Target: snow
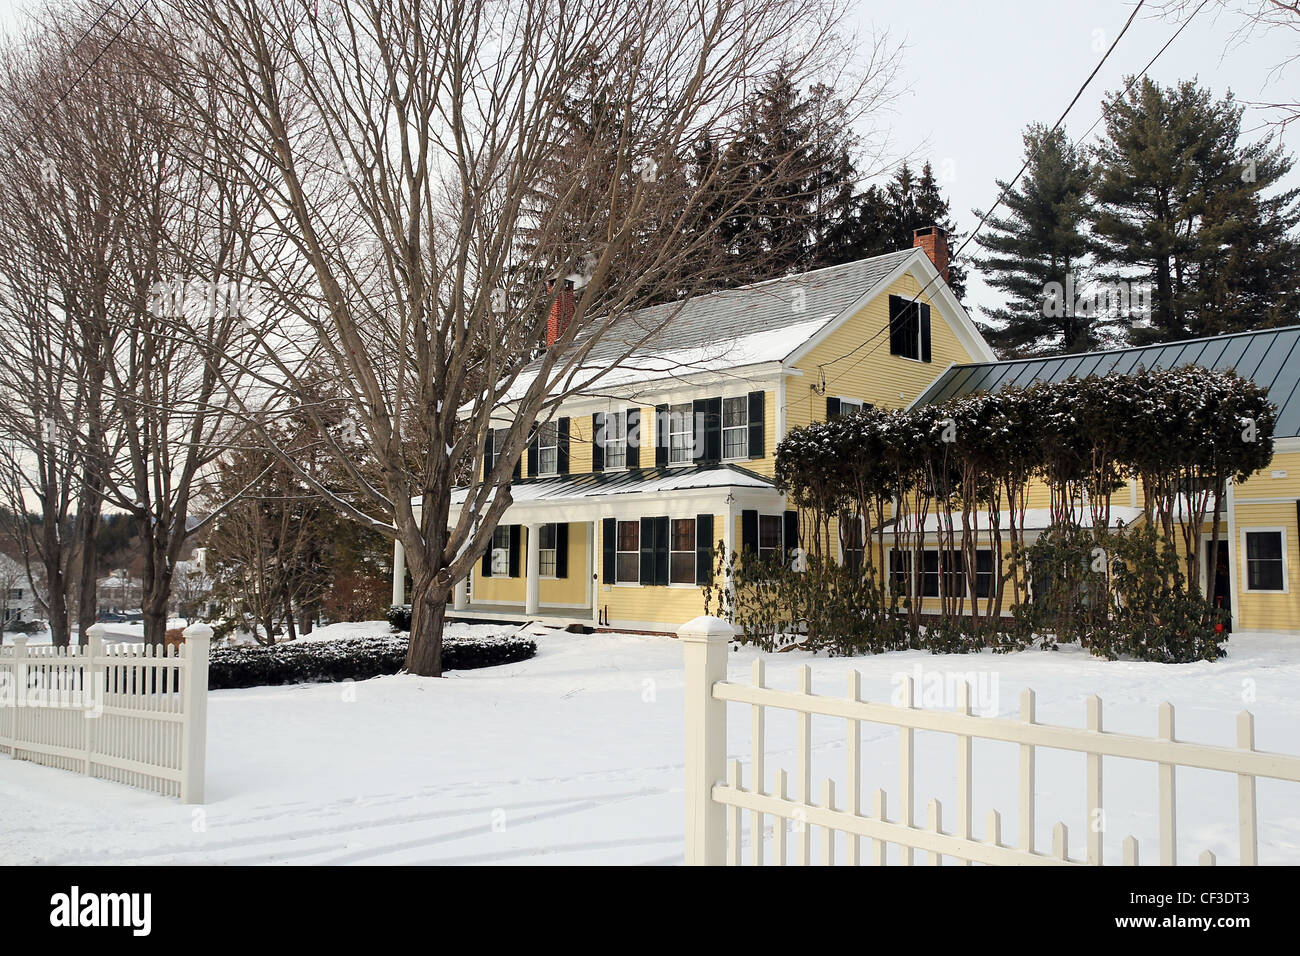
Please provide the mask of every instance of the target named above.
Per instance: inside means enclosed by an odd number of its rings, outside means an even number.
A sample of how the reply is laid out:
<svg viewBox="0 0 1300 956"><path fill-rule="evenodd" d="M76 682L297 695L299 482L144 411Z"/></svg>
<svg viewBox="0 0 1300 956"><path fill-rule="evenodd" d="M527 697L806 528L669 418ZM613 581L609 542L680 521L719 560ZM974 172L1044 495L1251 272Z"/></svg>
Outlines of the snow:
<svg viewBox="0 0 1300 956"><path fill-rule="evenodd" d="M485 863L644 864L681 862L683 855L683 718L682 645L672 638L613 634L573 635L536 628L540 653L525 663L449 674L445 681L394 675L362 682L218 691L209 695L208 803L200 809L102 781L0 757L0 863ZM1178 738L1231 746L1237 711L1255 712L1259 749L1294 753L1300 716L1300 643L1292 635L1235 635L1225 661L1179 665L1102 661L1074 648L1003 655L936 656L910 651L856 659L830 659L794 652L766 656L768 684L793 689L799 664L812 664L814 693L843 695L849 671L859 669L866 699L889 700L901 674L920 674L919 693L958 672L975 678L975 712L1015 716L1022 687L1037 689L1039 721L1082 727L1088 694L1101 694L1107 731L1154 735L1159 702L1176 704ZM1186 863L1210 848L1224 865L1237 862L1235 780L1230 774L1178 771L1179 859ZM1139 837L1143 863L1157 860L1156 767L1110 759L1105 764L1106 858L1116 863L1124 835ZM1037 845L1050 848L1052 824L1066 821L1072 855L1081 854L1086 834L1083 756L1039 750ZM975 742L974 818L977 837L990 807L1001 809L1004 840L1015 840L1017 747ZM1296 785L1260 780L1258 788L1261 862L1300 864L1300 807ZM956 748L951 736L917 733L917 820L932 796L943 801L945 828L954 825ZM863 731L864 805L878 786L889 792L890 816L897 814L897 731L868 724ZM818 718L813 721L814 788L833 775L843 801L844 721ZM794 769L794 717L768 711L768 773ZM731 706L729 750L748 769L750 710ZM730 680L747 682L758 651L730 653ZM379 623L326 627L312 637L319 640L385 628Z"/></svg>

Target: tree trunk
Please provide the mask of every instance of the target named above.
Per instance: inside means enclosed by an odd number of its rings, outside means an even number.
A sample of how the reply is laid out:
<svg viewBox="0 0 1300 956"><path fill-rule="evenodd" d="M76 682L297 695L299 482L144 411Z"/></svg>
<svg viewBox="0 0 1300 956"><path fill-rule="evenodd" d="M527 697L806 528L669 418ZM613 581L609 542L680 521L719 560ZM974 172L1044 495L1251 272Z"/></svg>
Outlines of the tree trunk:
<svg viewBox="0 0 1300 956"><path fill-rule="evenodd" d="M149 646L161 647L165 642L167 618L167 604L165 591L161 604L154 595L150 595L144 603L143 613L144 631L144 643Z"/></svg>
<svg viewBox="0 0 1300 956"><path fill-rule="evenodd" d="M292 641L297 639L297 634L296 621L291 597L286 593L284 600L284 604L285 624L287 639Z"/></svg>
<svg viewBox="0 0 1300 956"><path fill-rule="evenodd" d="M406 662L406 671L417 676L442 677L442 649L444 622L447 604L447 592L444 588L439 594L430 582L420 581L414 585L411 602L412 616L409 647Z"/></svg>

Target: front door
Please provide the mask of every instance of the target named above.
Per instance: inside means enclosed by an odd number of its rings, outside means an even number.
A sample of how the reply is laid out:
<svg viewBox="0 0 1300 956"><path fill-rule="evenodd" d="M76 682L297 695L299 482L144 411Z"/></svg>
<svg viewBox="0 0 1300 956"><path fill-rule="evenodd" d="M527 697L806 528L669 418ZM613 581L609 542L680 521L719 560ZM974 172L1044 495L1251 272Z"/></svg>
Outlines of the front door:
<svg viewBox="0 0 1300 956"><path fill-rule="evenodd" d="M1230 563L1229 542L1221 539L1217 544L1217 554L1215 548L1216 543L1212 541L1206 543L1206 561L1207 589L1214 606L1220 608L1230 616L1225 623L1226 629L1231 630L1231 604L1232 596L1230 582Z"/></svg>

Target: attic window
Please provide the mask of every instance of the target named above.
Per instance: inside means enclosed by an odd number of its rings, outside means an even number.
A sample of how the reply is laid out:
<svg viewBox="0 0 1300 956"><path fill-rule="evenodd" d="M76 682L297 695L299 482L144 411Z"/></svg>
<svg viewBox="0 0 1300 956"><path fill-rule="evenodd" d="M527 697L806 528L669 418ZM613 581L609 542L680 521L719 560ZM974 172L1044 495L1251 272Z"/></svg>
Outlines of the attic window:
<svg viewBox="0 0 1300 956"><path fill-rule="evenodd" d="M914 301L907 297L891 295L889 299L890 333L890 353L898 356L924 362L931 362L931 329L930 306L922 302Z"/></svg>

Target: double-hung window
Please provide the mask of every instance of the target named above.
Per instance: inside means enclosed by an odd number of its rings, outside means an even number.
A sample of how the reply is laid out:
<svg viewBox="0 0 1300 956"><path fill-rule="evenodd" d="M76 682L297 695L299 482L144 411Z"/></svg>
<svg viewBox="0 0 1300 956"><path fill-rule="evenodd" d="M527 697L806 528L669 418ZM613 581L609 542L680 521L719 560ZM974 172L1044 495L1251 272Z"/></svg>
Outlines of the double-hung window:
<svg viewBox="0 0 1300 956"><path fill-rule="evenodd" d="M508 576L510 569L509 563L510 545L510 526L499 526L494 529L492 545L491 567L493 576Z"/></svg>
<svg viewBox="0 0 1300 956"><path fill-rule="evenodd" d="M625 411L606 413L604 419L604 441L603 448L605 468L619 468L627 466L627 412Z"/></svg>
<svg viewBox="0 0 1300 956"><path fill-rule="evenodd" d="M558 473L559 442L558 433L558 426L556 422L552 421L543 424L539 427L536 435L537 451L538 475L554 475Z"/></svg>
<svg viewBox="0 0 1300 956"><path fill-rule="evenodd" d="M747 397L724 398L723 405L722 439L723 443L723 460L749 459L750 455L749 446L749 422L748 409L749 401Z"/></svg>
<svg viewBox="0 0 1300 956"><path fill-rule="evenodd" d="M615 570L617 583L640 583L640 522L635 521L617 521L616 539L617 545Z"/></svg>
<svg viewBox="0 0 1300 956"><path fill-rule="evenodd" d="M670 583L695 585L696 581L696 518L675 519L671 522L670 541Z"/></svg>
<svg viewBox="0 0 1300 956"><path fill-rule="evenodd" d="M1246 591L1286 591L1286 567L1283 532L1279 529L1244 531L1246 565Z"/></svg>
<svg viewBox="0 0 1300 956"><path fill-rule="evenodd" d="M691 402L670 406L668 415L669 443L669 464L690 463L694 457L694 410Z"/></svg>
<svg viewBox="0 0 1300 956"><path fill-rule="evenodd" d="M556 524L545 524L539 528L539 565L538 570L539 576L554 578L557 573L557 541L558 533Z"/></svg>
<svg viewBox="0 0 1300 956"><path fill-rule="evenodd" d="M783 549L783 517L779 515L760 515L759 520L759 529L758 551L760 559L765 560L778 558Z"/></svg>

